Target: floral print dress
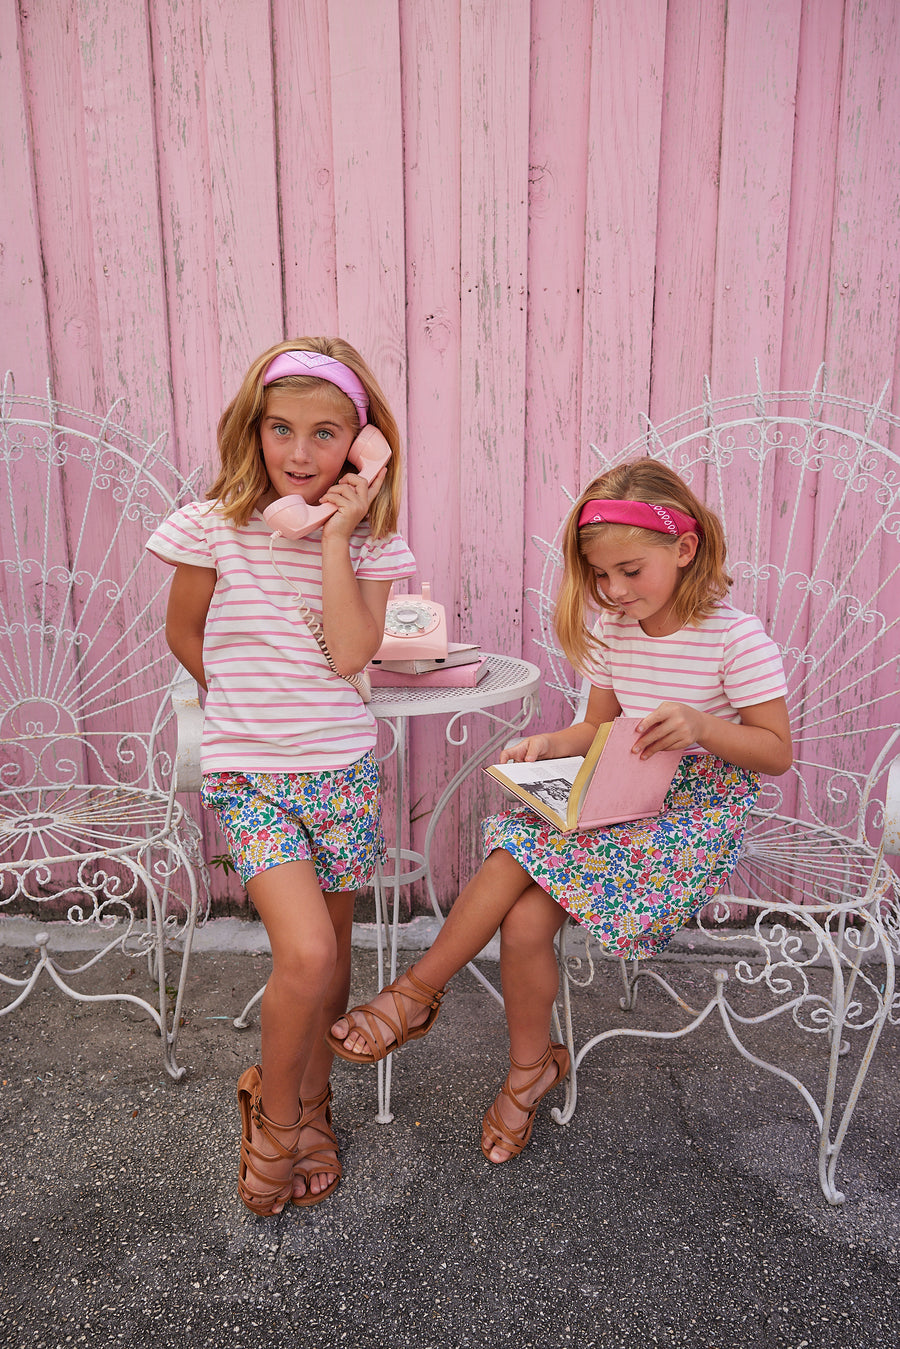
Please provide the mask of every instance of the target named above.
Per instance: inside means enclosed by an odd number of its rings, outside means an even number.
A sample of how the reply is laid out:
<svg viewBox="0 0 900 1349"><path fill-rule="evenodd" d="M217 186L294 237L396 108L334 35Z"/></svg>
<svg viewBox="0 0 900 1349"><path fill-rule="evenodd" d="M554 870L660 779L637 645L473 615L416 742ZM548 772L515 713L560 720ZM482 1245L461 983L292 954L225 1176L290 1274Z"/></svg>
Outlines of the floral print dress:
<svg viewBox="0 0 900 1349"><path fill-rule="evenodd" d="M654 818L564 835L524 806L503 811L482 822L485 857L496 848L504 848L563 909L587 928L610 953L629 959L650 957L662 951L675 933L722 888L737 863L746 822L760 789L757 775L708 754L686 756L677 770L662 813Z"/></svg>

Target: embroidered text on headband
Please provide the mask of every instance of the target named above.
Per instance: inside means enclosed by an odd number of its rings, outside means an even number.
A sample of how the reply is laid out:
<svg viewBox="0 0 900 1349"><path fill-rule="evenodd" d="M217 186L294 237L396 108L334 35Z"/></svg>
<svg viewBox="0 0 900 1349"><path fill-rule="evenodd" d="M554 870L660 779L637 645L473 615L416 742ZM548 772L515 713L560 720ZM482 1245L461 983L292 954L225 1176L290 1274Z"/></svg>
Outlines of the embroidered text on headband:
<svg viewBox="0 0 900 1349"><path fill-rule="evenodd" d="M342 362L321 353L299 349L280 353L271 361L263 377L263 384L267 385L278 379L300 375L308 375L331 382L343 391L355 405L359 415L360 427L366 425L369 401L364 386L356 374Z"/></svg>
<svg viewBox="0 0 900 1349"><path fill-rule="evenodd" d="M673 507L665 507L641 501L627 500L597 499L586 502L579 515L578 528L595 523L613 523L630 525L676 536L689 532L700 533L697 520Z"/></svg>

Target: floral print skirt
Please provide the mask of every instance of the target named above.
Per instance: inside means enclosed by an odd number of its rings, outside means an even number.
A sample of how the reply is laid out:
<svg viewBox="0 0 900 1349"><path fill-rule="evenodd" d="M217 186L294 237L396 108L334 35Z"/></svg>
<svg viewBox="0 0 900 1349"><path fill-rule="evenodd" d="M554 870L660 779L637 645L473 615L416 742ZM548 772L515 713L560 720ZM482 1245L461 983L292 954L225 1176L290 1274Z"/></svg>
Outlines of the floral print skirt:
<svg viewBox="0 0 900 1349"><path fill-rule="evenodd" d="M578 922L587 927L609 952L628 959L649 957L663 950L675 933L722 888L737 863L746 822L760 789L757 775L707 754L683 758L659 817L564 835L523 805L487 818L482 825L485 857L496 848L507 850L539 885Z"/></svg>

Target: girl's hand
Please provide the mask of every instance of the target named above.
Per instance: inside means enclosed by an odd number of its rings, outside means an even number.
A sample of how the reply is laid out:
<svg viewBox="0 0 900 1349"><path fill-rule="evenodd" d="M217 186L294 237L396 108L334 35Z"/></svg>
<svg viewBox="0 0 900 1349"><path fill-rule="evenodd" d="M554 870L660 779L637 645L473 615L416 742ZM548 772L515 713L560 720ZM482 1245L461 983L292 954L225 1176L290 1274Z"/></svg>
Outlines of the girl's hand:
<svg viewBox="0 0 900 1349"><path fill-rule="evenodd" d="M545 734L539 734L527 738L510 746L506 746L501 752L500 763L515 762L532 762L552 756L549 736Z"/></svg>
<svg viewBox="0 0 900 1349"><path fill-rule="evenodd" d="M787 771L793 759L789 719L785 699L781 697L763 703L739 708L740 723L735 723L675 702L664 702L640 721L633 751L645 759L663 749L686 750L695 744L726 762L748 770L777 776Z"/></svg>
<svg viewBox="0 0 900 1349"><path fill-rule="evenodd" d="M320 504L336 506L335 514L326 521L323 527L323 538L342 536L348 539L356 527L365 517L372 502L378 494L386 475L386 467L380 470L370 484L361 474L355 472L346 474L322 495Z"/></svg>
<svg viewBox="0 0 900 1349"><path fill-rule="evenodd" d="M676 702L663 702L651 713L642 718L634 744L633 751L643 759L648 759L659 750L685 750L700 741L704 715L697 710Z"/></svg>

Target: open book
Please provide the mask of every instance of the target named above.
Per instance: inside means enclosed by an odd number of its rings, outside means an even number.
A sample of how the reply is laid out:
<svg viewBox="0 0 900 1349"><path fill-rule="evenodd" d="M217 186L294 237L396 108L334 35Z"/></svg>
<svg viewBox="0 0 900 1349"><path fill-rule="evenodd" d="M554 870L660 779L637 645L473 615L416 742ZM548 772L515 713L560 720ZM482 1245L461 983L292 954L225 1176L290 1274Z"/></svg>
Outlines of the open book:
<svg viewBox="0 0 900 1349"><path fill-rule="evenodd" d="M657 815L661 809L683 753L679 750L663 750L644 761L631 752L640 718L622 716L601 724L586 755L524 763L509 763L485 767L484 772L562 832L589 829Z"/></svg>

